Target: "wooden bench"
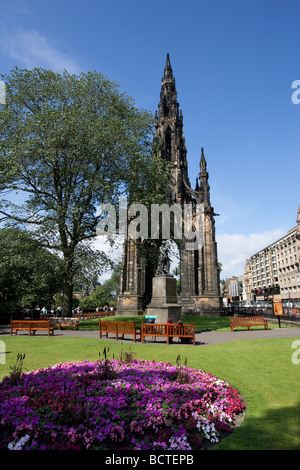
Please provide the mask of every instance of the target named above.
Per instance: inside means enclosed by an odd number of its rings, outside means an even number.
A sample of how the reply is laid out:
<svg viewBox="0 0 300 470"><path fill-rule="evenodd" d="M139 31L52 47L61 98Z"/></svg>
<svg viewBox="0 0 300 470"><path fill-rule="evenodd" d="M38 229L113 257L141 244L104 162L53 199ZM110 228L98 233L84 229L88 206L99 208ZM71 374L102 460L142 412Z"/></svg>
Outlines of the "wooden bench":
<svg viewBox="0 0 300 470"><path fill-rule="evenodd" d="M16 333L20 330L27 330L29 331L29 335L30 337L32 332L34 335L36 331L46 331L48 332L48 336L50 336L50 332L53 336L54 332L54 326L50 324L50 322L49 321L39 320L11 320L11 325L10 336L13 333L18 334Z"/></svg>
<svg viewBox="0 0 300 470"><path fill-rule="evenodd" d="M102 335L105 334L108 339L108 333L116 334L116 339L118 342L119 335L122 335L122 338L124 338L124 334L129 335L134 335L134 342L136 342L137 336L140 336L140 329L135 326L134 322L119 322L113 321L99 320L99 335L101 340Z"/></svg>
<svg viewBox="0 0 300 470"><path fill-rule="evenodd" d="M141 342L144 342L145 337L149 336L154 337L167 337L167 344L171 343L170 342L170 338L178 337L183 340L187 340L190 339L195 346L195 331L194 324L188 325L181 325L173 324L175 325L161 324L154 324L142 323L141 328Z"/></svg>
<svg viewBox="0 0 300 470"><path fill-rule="evenodd" d="M256 326L264 326L264 328L268 330L268 323L266 319L262 316L262 317L229 317L231 330L233 332L235 327L248 327L248 330L251 331L251 327Z"/></svg>
<svg viewBox="0 0 300 470"><path fill-rule="evenodd" d="M60 329L63 327L74 327L75 330L78 330L79 320L80 319L68 317L52 317L49 319L51 326L56 327L57 327Z"/></svg>

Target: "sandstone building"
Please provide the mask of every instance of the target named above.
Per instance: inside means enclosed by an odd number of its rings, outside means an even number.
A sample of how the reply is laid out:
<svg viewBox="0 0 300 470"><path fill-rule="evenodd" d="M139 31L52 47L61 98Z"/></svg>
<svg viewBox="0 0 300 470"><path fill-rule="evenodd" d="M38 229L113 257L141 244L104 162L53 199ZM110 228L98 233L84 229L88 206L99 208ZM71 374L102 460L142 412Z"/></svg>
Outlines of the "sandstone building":
<svg viewBox="0 0 300 470"><path fill-rule="evenodd" d="M300 270L299 266L300 260L300 206L298 207L297 226L288 231L286 235L258 252L246 261L247 281L248 288L247 295L247 300L253 300L253 294L258 298L262 298L271 296L285 300L300 301Z"/></svg>

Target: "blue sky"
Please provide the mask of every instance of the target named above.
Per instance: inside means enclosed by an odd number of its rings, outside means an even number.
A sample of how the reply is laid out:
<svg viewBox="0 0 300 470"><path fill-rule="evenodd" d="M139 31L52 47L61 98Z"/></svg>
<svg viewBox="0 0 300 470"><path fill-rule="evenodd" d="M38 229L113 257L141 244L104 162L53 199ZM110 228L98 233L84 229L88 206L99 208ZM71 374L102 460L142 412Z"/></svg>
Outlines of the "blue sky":
<svg viewBox="0 0 300 470"><path fill-rule="evenodd" d="M243 274L245 259L279 238L296 225L297 210L300 203L299 179L300 169L300 106L292 103L292 82L300 79L299 0L188 0L184 1L102 0L0 0L0 73L7 73L16 66L21 68L44 67L61 72L64 68L71 72L96 70L119 84L134 100L137 106L155 112L158 105L162 76L168 51L175 77L178 99L183 115L190 181L193 185L199 170L200 153L203 146L207 161L212 205L220 216L215 218L219 260L223 265L222 277Z"/></svg>

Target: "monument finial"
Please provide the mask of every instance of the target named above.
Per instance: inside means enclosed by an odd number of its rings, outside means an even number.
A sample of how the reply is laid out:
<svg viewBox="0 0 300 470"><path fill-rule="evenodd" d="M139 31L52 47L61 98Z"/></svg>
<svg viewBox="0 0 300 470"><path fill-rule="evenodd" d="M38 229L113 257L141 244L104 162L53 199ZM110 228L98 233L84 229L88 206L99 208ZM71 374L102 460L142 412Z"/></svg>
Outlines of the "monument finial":
<svg viewBox="0 0 300 470"><path fill-rule="evenodd" d="M204 154L204 150L202 146L201 148L201 152L200 167L201 173L206 173L206 160Z"/></svg>
<svg viewBox="0 0 300 470"><path fill-rule="evenodd" d="M167 53L166 66L165 64L164 75L163 80L173 80L173 71L171 66L169 53Z"/></svg>

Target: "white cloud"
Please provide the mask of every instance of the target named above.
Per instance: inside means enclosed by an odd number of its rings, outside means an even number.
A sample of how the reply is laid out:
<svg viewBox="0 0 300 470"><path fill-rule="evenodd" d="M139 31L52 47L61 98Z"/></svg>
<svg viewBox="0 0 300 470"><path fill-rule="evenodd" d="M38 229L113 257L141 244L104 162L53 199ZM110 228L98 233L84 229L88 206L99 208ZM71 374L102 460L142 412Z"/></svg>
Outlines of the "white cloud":
<svg viewBox="0 0 300 470"><path fill-rule="evenodd" d="M116 263L120 258L121 260L123 245L124 240L120 237L116 237L115 241L116 243L112 248L107 240L105 236L98 235L95 239L93 245L95 249L101 251L105 252L108 257ZM99 281L102 283L110 278L113 271L107 270L99 277Z"/></svg>
<svg viewBox="0 0 300 470"><path fill-rule="evenodd" d="M14 59L20 64L29 69L36 67L41 67L61 72L65 69L70 73L78 73L80 69L78 65L66 53L62 52L56 47L44 36L35 30L26 30L20 29L15 32L7 32L3 33L0 42L0 46L3 52Z"/></svg>
<svg viewBox="0 0 300 470"><path fill-rule="evenodd" d="M248 235L236 234L230 234L226 233L217 235L218 253L218 259L222 266L221 279L233 276L239 276L244 274L245 261L260 250L275 242L277 240L286 234L286 229L282 228L277 229L260 233L252 233Z"/></svg>

